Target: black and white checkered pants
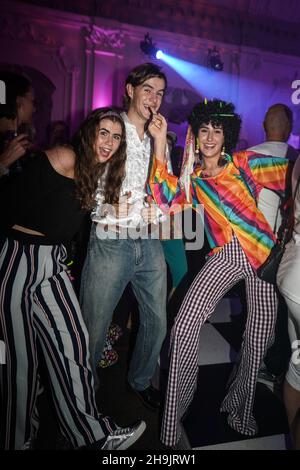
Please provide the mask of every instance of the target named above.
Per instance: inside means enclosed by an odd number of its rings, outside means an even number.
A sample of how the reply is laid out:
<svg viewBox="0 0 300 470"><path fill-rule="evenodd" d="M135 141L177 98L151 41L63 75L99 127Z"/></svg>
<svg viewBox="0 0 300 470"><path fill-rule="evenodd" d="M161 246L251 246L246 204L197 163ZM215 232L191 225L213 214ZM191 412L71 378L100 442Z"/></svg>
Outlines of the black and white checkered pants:
<svg viewBox="0 0 300 470"><path fill-rule="evenodd" d="M248 315L241 350L241 356L235 377L221 406L221 411L228 412L228 424L238 432L250 436L256 434L257 426L252 413L258 371L266 350L273 340L277 308L277 296L273 286L259 279L256 275L245 255L235 235L231 242L223 247L221 251L211 257L196 277L185 297L175 321L171 336L171 356L166 400L161 433L161 441L168 446L173 446L179 441L181 433L181 426L180 421L191 403L197 385L199 337L201 327L214 311L218 303L230 288L244 278L246 285Z"/></svg>

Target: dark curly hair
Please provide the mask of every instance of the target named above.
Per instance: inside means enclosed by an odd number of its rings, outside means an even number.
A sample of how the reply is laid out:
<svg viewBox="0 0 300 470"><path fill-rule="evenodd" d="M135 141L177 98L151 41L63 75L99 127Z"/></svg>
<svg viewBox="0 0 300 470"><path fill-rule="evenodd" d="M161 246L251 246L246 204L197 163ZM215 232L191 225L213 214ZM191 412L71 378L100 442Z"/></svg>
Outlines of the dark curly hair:
<svg viewBox="0 0 300 470"><path fill-rule="evenodd" d="M77 189L77 196L81 203L82 209L88 210L92 209L95 203L95 194L98 184L99 179L107 168L104 191L104 202L110 204L114 204L118 202L121 187L125 174L126 148L126 133L124 124L119 108L109 107L99 108L90 113L82 124L72 140L72 145L76 155L75 168L75 178ZM95 153L94 145L102 118L103 119L110 119L111 121L120 123L122 130L121 142L119 148L107 163L100 163Z"/></svg>
<svg viewBox="0 0 300 470"><path fill-rule="evenodd" d="M207 124L211 123L212 126L222 126L224 137L224 143L226 151L230 153L236 146L238 139L242 121L240 116L234 112L236 107L231 103L223 101L219 99L214 99L212 100L205 100L195 105L191 113L188 117L188 121L191 126L194 135L197 137L199 129L202 124Z"/></svg>

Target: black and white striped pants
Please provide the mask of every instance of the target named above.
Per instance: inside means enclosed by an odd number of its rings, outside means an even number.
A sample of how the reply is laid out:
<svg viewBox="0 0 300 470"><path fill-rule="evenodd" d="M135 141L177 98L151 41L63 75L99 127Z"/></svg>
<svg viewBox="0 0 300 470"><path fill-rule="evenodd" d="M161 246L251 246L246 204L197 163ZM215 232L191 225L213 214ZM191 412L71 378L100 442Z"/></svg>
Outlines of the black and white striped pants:
<svg viewBox="0 0 300 470"><path fill-rule="evenodd" d="M252 412L258 371L266 350L273 340L277 309L277 296L273 286L261 280L257 277L245 255L235 235L232 241L216 254L209 259L196 277L185 297L175 321L171 336L171 355L168 384L161 435L162 442L169 446L173 446L179 441L181 433L181 419L191 403L197 384L198 367L197 362L200 330L205 321L209 318L214 311L218 303L229 289L240 280L245 279L247 296L248 315L241 350L241 357L235 377L221 406L221 411L228 412L228 422L230 426L240 433L247 435L254 435L257 431L257 426Z"/></svg>
<svg viewBox="0 0 300 470"><path fill-rule="evenodd" d="M53 246L26 244L0 236L0 339L5 345L5 364L0 365L1 414L0 433L0 449L20 449L33 436L33 412L36 406L38 369L37 342L40 344L46 363L54 402L61 431L74 447L87 445L103 438L105 434L101 426L95 401L92 372L89 364L88 335L81 314L80 308L70 281L66 272L64 262L66 251L63 245Z"/></svg>

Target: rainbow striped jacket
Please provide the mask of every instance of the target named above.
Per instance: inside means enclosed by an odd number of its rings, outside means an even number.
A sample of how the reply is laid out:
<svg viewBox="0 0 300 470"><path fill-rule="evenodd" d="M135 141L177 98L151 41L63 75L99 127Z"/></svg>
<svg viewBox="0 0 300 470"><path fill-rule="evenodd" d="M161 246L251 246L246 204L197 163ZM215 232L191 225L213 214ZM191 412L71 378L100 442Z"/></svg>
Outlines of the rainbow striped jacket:
<svg viewBox="0 0 300 470"><path fill-rule="evenodd" d="M261 211L257 207L257 197L263 187L273 190L283 197L287 195L292 164L288 159L263 155L250 151L244 151L225 156L228 162L216 177L202 177L202 171L200 167L195 167L190 177L189 198L177 177L168 173L166 166L154 158L148 185L148 191L156 203L163 209L167 207L169 212L174 207L189 205L195 207L201 203L204 207L204 224L211 250L210 255L215 253L232 240L233 234L237 237L252 267L256 269L265 261L276 241L272 230Z"/></svg>

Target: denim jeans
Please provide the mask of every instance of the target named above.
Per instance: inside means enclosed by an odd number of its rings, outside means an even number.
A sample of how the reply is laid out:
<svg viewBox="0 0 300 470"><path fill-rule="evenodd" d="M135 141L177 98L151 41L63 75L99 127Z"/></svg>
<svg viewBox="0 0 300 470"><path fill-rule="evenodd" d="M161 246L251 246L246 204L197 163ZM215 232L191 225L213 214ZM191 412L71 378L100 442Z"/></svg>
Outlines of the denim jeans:
<svg viewBox="0 0 300 470"><path fill-rule="evenodd" d="M139 306L139 328L128 374L128 382L135 390L143 390L150 385L150 381L154 373L160 351L166 332L166 265L160 241L155 239L99 239L96 234L96 227L93 223L90 237L87 255L82 273L81 290L81 302L83 315L89 333L91 360L96 382L97 382L96 365L102 354L107 332L111 322L114 310L126 286L130 281Z"/></svg>

